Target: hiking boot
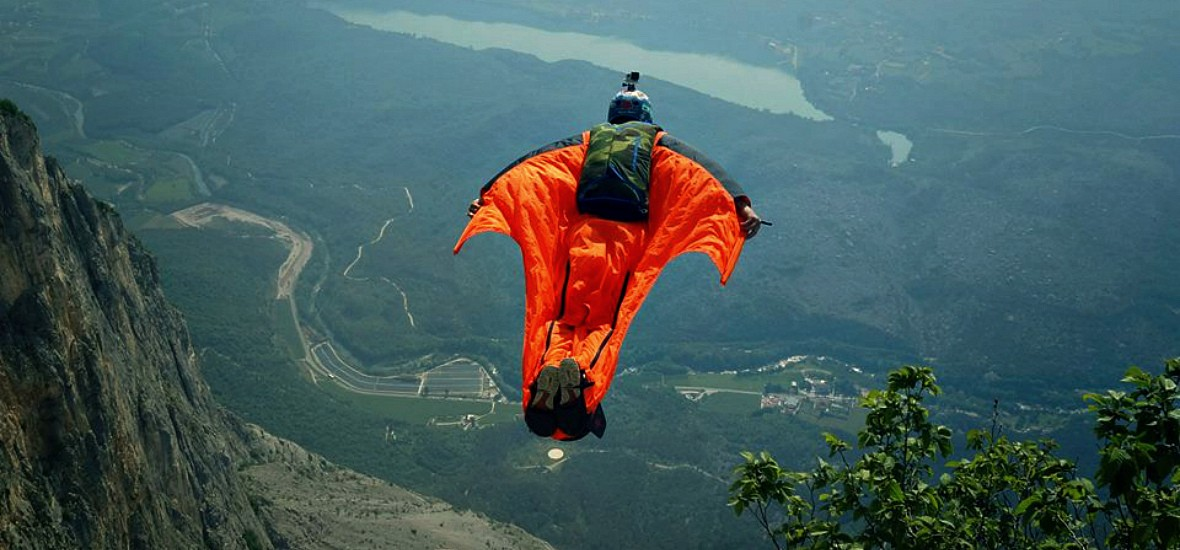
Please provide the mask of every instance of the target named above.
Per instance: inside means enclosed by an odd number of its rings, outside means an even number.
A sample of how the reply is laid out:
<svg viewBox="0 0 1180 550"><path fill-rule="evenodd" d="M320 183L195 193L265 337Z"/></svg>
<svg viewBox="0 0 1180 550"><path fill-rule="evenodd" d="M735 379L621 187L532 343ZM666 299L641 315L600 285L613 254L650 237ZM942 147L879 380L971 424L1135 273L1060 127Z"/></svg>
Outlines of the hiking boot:
<svg viewBox="0 0 1180 550"><path fill-rule="evenodd" d="M583 385L582 380L582 373L577 361L571 358L566 358L561 361L560 365L557 369L560 388L560 397L558 401L558 406L563 407L569 406L581 398Z"/></svg>
<svg viewBox="0 0 1180 550"><path fill-rule="evenodd" d="M561 382L561 375L559 369L554 366L550 365L545 367L539 372L535 382L536 390L533 392L532 401L529 407L540 410L551 411L554 409L555 399L561 392L562 387Z"/></svg>

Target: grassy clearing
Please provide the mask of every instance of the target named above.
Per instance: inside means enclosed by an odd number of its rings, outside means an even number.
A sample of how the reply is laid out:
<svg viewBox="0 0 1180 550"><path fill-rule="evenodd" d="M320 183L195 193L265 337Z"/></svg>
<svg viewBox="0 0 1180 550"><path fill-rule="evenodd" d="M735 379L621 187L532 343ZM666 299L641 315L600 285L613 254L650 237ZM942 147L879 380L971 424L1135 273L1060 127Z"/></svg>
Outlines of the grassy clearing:
<svg viewBox="0 0 1180 550"><path fill-rule="evenodd" d="M182 230L186 228L173 218L150 211L138 210L129 212L119 212L126 226L130 228L134 231L138 231L146 229L155 229ZM93 189L88 182L87 187L93 194Z"/></svg>
<svg viewBox="0 0 1180 550"><path fill-rule="evenodd" d="M732 374L706 373L665 377L665 384L671 386L679 386L700 387L746 391L761 392L768 382L788 384L792 381L798 381L803 379L796 373L780 373L736 376Z"/></svg>
<svg viewBox="0 0 1180 550"><path fill-rule="evenodd" d="M292 314L291 303L289 299L273 301L273 307L275 326L275 335L276 345L281 349L293 360L301 360L305 354L300 336L298 327Z"/></svg>
<svg viewBox="0 0 1180 550"><path fill-rule="evenodd" d="M665 384L671 386L684 386L746 391L762 392L768 384L775 384L787 387L792 382L802 383L805 375L816 377L830 378L830 371L807 368L786 370L764 373L748 374L700 373L664 377Z"/></svg>
<svg viewBox="0 0 1180 550"><path fill-rule="evenodd" d="M808 405L802 406L796 416L801 420L816 426L826 431L839 432L846 434L854 434L863 427L868 413L862 408L853 406L852 410L823 412Z"/></svg>
<svg viewBox="0 0 1180 550"><path fill-rule="evenodd" d="M144 161L147 155L122 141L115 140L89 141L79 149L83 152L94 158L116 165L125 165Z"/></svg>
<svg viewBox="0 0 1180 550"><path fill-rule="evenodd" d="M194 198L195 181L191 166L181 157L174 153L144 150L121 140L82 141L71 148L77 157L70 165L71 175L81 180L100 197L115 201L124 191L143 190L140 198L147 204L166 205L186 202Z"/></svg>
<svg viewBox="0 0 1180 550"><path fill-rule="evenodd" d="M180 230L189 228L170 216L148 211L140 211L130 216L124 215L124 220L126 224L134 230L151 229Z"/></svg>
<svg viewBox="0 0 1180 550"><path fill-rule="evenodd" d="M149 186L144 195L145 201L151 203L174 203L184 201L191 199L193 195L191 191L190 180L182 178L168 178L156 182Z"/></svg>
<svg viewBox="0 0 1180 550"><path fill-rule="evenodd" d="M494 413L490 414L492 406L489 401L403 397L354 393L335 384L321 382L320 387L340 399L347 401L369 413L395 420L415 424L425 424L433 419L437 422L456 422L464 415L471 414L481 417L479 421L480 425L487 425L514 420L514 416L519 410L519 406L514 404L496 403Z"/></svg>
<svg viewBox="0 0 1180 550"><path fill-rule="evenodd" d="M864 423L866 414L864 410L857 406L841 408L840 406L829 407L804 400L792 417L800 422L812 425L824 431L842 432L846 434L855 433ZM751 415L759 411L761 397L757 395L727 392L716 392L703 397L697 405L703 410L714 413L736 415ZM767 414L785 414L768 410Z"/></svg>
<svg viewBox="0 0 1180 550"><path fill-rule="evenodd" d="M720 392L708 395L701 399L700 406L703 410L720 413L733 414L743 414L748 415L759 410L760 404L760 396L751 394Z"/></svg>

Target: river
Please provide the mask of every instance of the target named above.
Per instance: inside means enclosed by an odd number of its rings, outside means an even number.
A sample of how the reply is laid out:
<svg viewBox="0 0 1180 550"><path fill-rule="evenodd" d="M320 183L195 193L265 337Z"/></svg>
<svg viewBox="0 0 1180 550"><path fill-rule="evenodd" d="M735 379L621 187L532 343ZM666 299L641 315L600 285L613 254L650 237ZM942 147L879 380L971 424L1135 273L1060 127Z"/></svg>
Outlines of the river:
<svg viewBox="0 0 1180 550"><path fill-rule="evenodd" d="M639 70L645 75L677 84L729 102L778 114L790 114L816 121L833 120L830 116L807 101L798 78L775 68L755 66L721 56L646 49L618 38L567 32L554 32L516 24L467 21L436 15L420 15L398 10L380 11L350 8L323 3L315 5L351 23L385 31L415 35L474 49L501 48L531 54L544 61L580 60L620 72ZM594 59L585 59L586 52L594 52Z"/></svg>

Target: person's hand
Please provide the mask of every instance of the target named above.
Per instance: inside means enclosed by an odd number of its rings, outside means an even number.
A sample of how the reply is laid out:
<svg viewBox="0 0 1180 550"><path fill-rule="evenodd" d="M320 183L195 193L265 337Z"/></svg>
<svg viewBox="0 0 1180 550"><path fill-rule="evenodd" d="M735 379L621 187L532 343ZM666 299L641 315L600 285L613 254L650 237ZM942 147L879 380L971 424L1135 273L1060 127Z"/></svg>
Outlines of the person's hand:
<svg viewBox="0 0 1180 550"><path fill-rule="evenodd" d="M754 210L748 201L741 201L737 206L737 213L741 227L747 240L756 236L762 225L762 220Z"/></svg>
<svg viewBox="0 0 1180 550"><path fill-rule="evenodd" d="M471 202L467 210L467 216L470 218L474 217L474 216L482 206L481 199L476 199Z"/></svg>

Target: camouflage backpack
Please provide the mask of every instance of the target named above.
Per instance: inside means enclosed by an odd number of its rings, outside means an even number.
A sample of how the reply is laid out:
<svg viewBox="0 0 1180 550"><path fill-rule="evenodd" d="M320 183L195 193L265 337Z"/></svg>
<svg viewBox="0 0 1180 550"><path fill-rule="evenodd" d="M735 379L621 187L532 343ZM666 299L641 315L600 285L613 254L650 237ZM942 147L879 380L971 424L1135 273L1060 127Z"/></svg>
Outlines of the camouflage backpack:
<svg viewBox="0 0 1180 550"><path fill-rule="evenodd" d="M625 222L646 220L648 215L648 199L652 150L662 129L658 126L640 122L628 122L614 125L606 123L591 128L588 147L578 185L576 195L579 212L607 219Z"/></svg>

